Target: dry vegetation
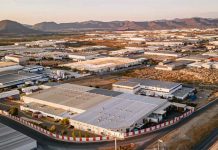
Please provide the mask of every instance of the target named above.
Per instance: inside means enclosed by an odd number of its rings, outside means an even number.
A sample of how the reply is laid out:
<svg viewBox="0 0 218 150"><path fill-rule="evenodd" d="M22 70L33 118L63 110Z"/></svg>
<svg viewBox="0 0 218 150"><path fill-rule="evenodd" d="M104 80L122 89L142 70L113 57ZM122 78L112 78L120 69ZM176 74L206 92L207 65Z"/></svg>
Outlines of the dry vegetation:
<svg viewBox="0 0 218 150"><path fill-rule="evenodd" d="M127 74L128 77L133 77L142 78L159 80L170 81L188 83L195 83L214 84L218 84L218 70L199 69L186 69L171 71L156 70L153 68L146 68L142 69L139 69Z"/></svg>
<svg viewBox="0 0 218 150"><path fill-rule="evenodd" d="M126 79L125 77L121 77L108 75L109 76L99 77L94 77L94 78L92 77L84 79L79 79L75 81L71 82L74 84L85 85L83 86L97 87L106 89L110 89L112 88L112 84L122 79Z"/></svg>

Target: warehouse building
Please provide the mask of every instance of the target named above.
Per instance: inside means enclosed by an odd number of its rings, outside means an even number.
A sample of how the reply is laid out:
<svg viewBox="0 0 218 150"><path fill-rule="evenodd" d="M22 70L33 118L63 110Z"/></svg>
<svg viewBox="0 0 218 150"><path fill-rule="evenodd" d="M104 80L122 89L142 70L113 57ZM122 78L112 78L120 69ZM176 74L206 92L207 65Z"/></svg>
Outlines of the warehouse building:
<svg viewBox="0 0 218 150"><path fill-rule="evenodd" d="M17 73L17 72L15 73L5 73L0 75L0 88L14 87L20 85L21 85L28 81L37 81L43 78L43 75L39 74L27 73L21 72Z"/></svg>
<svg viewBox="0 0 218 150"><path fill-rule="evenodd" d="M176 59L178 60L189 61L200 62L208 60L211 56L203 55L191 55L189 56L183 57Z"/></svg>
<svg viewBox="0 0 218 150"><path fill-rule="evenodd" d="M195 89L193 88L183 87L183 85L179 83L169 82L156 80L144 79L137 79L133 78L126 81L116 82L118 83L113 84L113 90L116 91L128 93L145 95L150 96L162 97L167 98L171 98L175 97L182 100L186 98L190 94L192 94ZM175 93L176 91L176 95Z"/></svg>
<svg viewBox="0 0 218 150"><path fill-rule="evenodd" d="M15 130L5 125L0 123L0 149L3 150L32 150L37 148L37 141Z"/></svg>
<svg viewBox="0 0 218 150"><path fill-rule="evenodd" d="M26 63L29 59L29 57L27 57L19 55L7 55L6 57L5 55L5 60L15 62L21 64L22 64Z"/></svg>
<svg viewBox="0 0 218 150"><path fill-rule="evenodd" d="M113 51L110 52L110 55L123 55L136 54L140 54L144 53L145 49L144 51L144 48L139 48L141 47L137 48L139 47L127 47L124 49Z"/></svg>
<svg viewBox="0 0 218 150"><path fill-rule="evenodd" d="M182 54L170 51L145 51L144 54L147 55L163 56L168 57L176 57L177 58L182 56Z"/></svg>
<svg viewBox="0 0 218 150"><path fill-rule="evenodd" d="M113 71L138 65L142 64L142 61L145 61L141 59L132 59L120 57L106 57L104 58L100 58L92 60L90 60L79 62L72 63L61 65L60 66L64 67L68 67L72 69L77 69L82 71L86 71L98 73L105 72Z"/></svg>
<svg viewBox="0 0 218 150"><path fill-rule="evenodd" d="M16 63L12 62L0 62L0 72L10 71L19 70L23 69L24 67Z"/></svg>
<svg viewBox="0 0 218 150"><path fill-rule="evenodd" d="M10 90L12 91L2 92L0 94L0 100L4 100L8 98L19 99L20 99L20 94L19 90Z"/></svg>
<svg viewBox="0 0 218 150"><path fill-rule="evenodd" d="M163 70L170 71L184 68L189 64L193 63L193 61L186 61L180 60L182 61L167 62L163 62L159 63L156 67L155 65L155 69L159 70Z"/></svg>
<svg viewBox="0 0 218 150"><path fill-rule="evenodd" d="M165 99L125 93L103 89L82 86L78 85L70 84L61 84L63 85L58 85L45 90L39 91L30 95L22 97L23 102L24 100L25 105L21 106L21 110L24 110L34 112L39 112L46 116L51 117L57 119L69 118L71 124L76 128L97 134L101 135L105 135L112 136L120 138L124 138L124 133L132 130L139 125L144 123L153 122L157 123L163 120L163 118L166 114L167 110L170 106L175 106L174 104L169 102Z"/></svg>
<svg viewBox="0 0 218 150"><path fill-rule="evenodd" d="M92 52L88 53L89 52L85 53L72 53L68 55L69 58L75 61L80 61L91 60L97 58L99 54L97 53L92 53L94 52L90 53Z"/></svg>

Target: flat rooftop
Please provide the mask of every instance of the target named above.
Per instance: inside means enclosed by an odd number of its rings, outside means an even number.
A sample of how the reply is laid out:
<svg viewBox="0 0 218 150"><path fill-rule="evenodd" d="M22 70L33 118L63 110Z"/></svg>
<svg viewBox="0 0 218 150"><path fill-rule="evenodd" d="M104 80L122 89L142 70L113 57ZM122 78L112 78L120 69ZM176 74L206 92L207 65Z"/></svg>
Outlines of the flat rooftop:
<svg viewBox="0 0 218 150"><path fill-rule="evenodd" d="M77 121L82 122L96 126L113 130L113 129L124 128L128 128L132 125L138 120L144 117L148 117L151 113L166 103L168 103L167 100L157 98L153 98L145 96L136 95L130 94L122 94L116 97L113 97L109 100L99 104L83 113L80 114L72 118L72 119Z"/></svg>
<svg viewBox="0 0 218 150"><path fill-rule="evenodd" d="M16 73L12 74L13 73L9 73L7 74L0 74L0 84L6 84L10 82L10 83L13 82L19 81L21 80L25 80L32 77L37 76L37 74L29 73L18 73L20 74Z"/></svg>
<svg viewBox="0 0 218 150"><path fill-rule="evenodd" d="M14 66L19 64L12 62L0 62L0 68Z"/></svg>
<svg viewBox="0 0 218 150"><path fill-rule="evenodd" d="M106 57L102 58L98 58L93 60L89 60L81 62L77 62L61 65L62 66L77 68L82 68L80 69L87 68L85 69L94 68L109 67L120 66L118 65L123 65L131 63L135 63L136 61L137 60L127 58L119 57Z"/></svg>
<svg viewBox="0 0 218 150"><path fill-rule="evenodd" d="M32 149L36 148L36 140L33 139L13 129L5 125L0 123L0 149L3 150L14 150L12 149L21 150L25 150Z"/></svg>
<svg viewBox="0 0 218 150"><path fill-rule="evenodd" d="M98 104L110 98L109 96L102 95L88 92L88 91L94 89L90 87L81 86L72 84L62 84L45 90L39 91L30 95L24 97L29 97L34 99L37 104L37 100L39 100L52 103L61 105L74 108L85 110Z"/></svg>
<svg viewBox="0 0 218 150"><path fill-rule="evenodd" d="M139 84L142 85L151 87L155 87L167 89L171 89L176 87L182 84L179 83L171 82L156 80L145 79L141 79L133 78L134 79L130 79L125 82L119 82L114 84L117 85L115 84L126 86L130 85L130 86Z"/></svg>

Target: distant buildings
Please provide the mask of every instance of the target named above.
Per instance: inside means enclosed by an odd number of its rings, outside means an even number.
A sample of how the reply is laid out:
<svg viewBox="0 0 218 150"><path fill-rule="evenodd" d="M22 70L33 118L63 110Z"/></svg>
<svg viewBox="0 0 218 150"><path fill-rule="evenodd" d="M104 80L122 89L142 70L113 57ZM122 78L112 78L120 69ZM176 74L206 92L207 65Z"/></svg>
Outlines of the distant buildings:
<svg viewBox="0 0 218 150"><path fill-rule="evenodd" d="M12 62L0 62L0 72L11 71L23 69L24 67L16 63Z"/></svg>
<svg viewBox="0 0 218 150"><path fill-rule="evenodd" d="M176 57L177 58L182 56L182 54L170 51L145 51L144 54L147 55L154 55L159 56L172 57Z"/></svg>
<svg viewBox="0 0 218 150"><path fill-rule="evenodd" d="M186 60L182 61L183 60L179 61L166 61L160 62L156 67L155 65L155 69L159 70L163 70L170 71L184 68L189 64L193 63L193 61L184 61Z"/></svg>
<svg viewBox="0 0 218 150"><path fill-rule="evenodd" d="M43 75L39 74L27 73L21 72L17 73L13 72L14 73L5 73L0 75L0 88L2 88L15 87L21 85L26 83L24 82L33 81L38 81L43 78Z"/></svg>
<svg viewBox="0 0 218 150"><path fill-rule="evenodd" d="M82 71L86 71L98 73L105 72L115 71L121 69L142 64L143 59L135 59L137 60L127 58L119 57L103 57L105 58L100 58L92 60L90 60L79 62L72 63L61 65L59 66L68 67L72 69L76 69Z"/></svg>
<svg viewBox="0 0 218 150"><path fill-rule="evenodd" d="M92 53L94 52L90 53L92 52L88 53L70 53L68 56L69 58L75 61L80 61L91 60L97 58L99 54L97 53Z"/></svg>
<svg viewBox="0 0 218 150"><path fill-rule="evenodd" d="M26 63L29 59L29 57L18 55L7 55L6 57L5 55L5 60L15 62L21 64L22 64Z"/></svg>
<svg viewBox="0 0 218 150"><path fill-rule="evenodd" d="M127 47L124 49L113 51L110 52L110 55L123 55L136 54L140 54L144 53L145 49L144 51L144 48L136 47Z"/></svg>
<svg viewBox="0 0 218 150"><path fill-rule="evenodd" d="M174 97L183 100L189 96L194 90L193 88L183 87L183 85L179 83L169 82L156 80L142 79L128 79L130 80L118 82L114 84L113 85L113 90L116 91L128 93L136 94L136 93L144 95L160 97L168 98L172 98Z"/></svg>

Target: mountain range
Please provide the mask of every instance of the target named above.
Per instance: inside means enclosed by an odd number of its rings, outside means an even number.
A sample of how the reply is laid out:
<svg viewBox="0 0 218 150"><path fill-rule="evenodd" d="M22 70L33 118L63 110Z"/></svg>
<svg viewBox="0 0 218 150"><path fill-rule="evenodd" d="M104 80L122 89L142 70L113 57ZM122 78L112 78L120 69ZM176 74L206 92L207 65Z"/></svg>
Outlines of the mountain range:
<svg viewBox="0 0 218 150"><path fill-rule="evenodd" d="M44 32L30 28L23 25L14 21L6 20L2 20L4 21L0 21L0 35L8 35L6 36L13 35L28 35L37 34L41 34Z"/></svg>
<svg viewBox="0 0 218 150"><path fill-rule="evenodd" d="M218 19L200 18L188 18L184 19L165 20L149 21L144 21L140 22L132 21L113 21L109 22L95 21L76 22L68 23L58 23L60 24L53 22L44 22L33 25L24 25L14 21L6 20L0 21L0 35L9 34L7 35L14 34L38 34L54 32L63 32L89 30L108 30L112 31L119 30L123 31L132 30L153 30L172 29L193 28L217 28L218 26Z"/></svg>

